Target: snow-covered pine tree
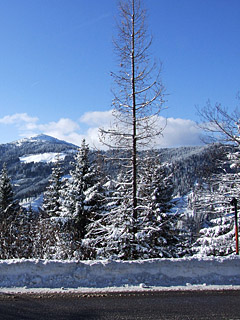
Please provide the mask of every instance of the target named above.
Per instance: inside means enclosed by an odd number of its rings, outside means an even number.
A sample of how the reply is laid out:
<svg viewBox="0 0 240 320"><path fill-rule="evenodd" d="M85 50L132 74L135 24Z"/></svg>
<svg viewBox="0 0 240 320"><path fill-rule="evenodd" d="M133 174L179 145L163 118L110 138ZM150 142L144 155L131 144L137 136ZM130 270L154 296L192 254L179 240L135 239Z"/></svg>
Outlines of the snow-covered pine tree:
<svg viewBox="0 0 240 320"><path fill-rule="evenodd" d="M169 212L172 206L171 200L172 200L174 185L173 187L172 174L172 166L168 163L161 163L158 156L157 152L152 151L146 153L141 165L139 177L139 182L140 186L138 191L138 195L140 203L151 203L152 210L153 212L158 209L162 212Z"/></svg>
<svg viewBox="0 0 240 320"><path fill-rule="evenodd" d="M29 213L24 209L20 208L16 213L13 221L12 219L11 224L7 225L5 231L6 233L4 241L9 246L1 246L1 258L3 259L24 258L28 259L29 258L34 258L33 253L33 249L35 238L34 239L35 221L35 217Z"/></svg>
<svg viewBox="0 0 240 320"><path fill-rule="evenodd" d="M101 155L98 155L97 161L97 165L94 185L86 191L86 203L91 211L89 222L86 227L86 233L84 238L82 241L82 250L84 259L96 259L97 255L97 248L99 244L101 248L102 238L101 234L103 233L102 227L102 223L108 211L107 206L110 191L108 187L110 182L107 177L103 172L102 161Z"/></svg>
<svg viewBox="0 0 240 320"><path fill-rule="evenodd" d="M81 259L81 249L79 251L80 243L75 239L73 229L69 227L68 223L63 223L64 221L60 218L57 217L53 218L44 218L40 217L35 221L35 232L33 248L33 257L41 259L73 259L71 258Z"/></svg>
<svg viewBox="0 0 240 320"><path fill-rule="evenodd" d="M86 228L90 221L92 214L96 209L98 205L98 201L97 190L99 186L99 182L97 179L96 165L90 163L89 154L89 147L83 139L81 147L75 156L74 169L70 173L71 177L66 183L63 194L63 203L61 209L61 216L71 220L74 224L79 233L80 239L83 239L86 233Z"/></svg>
<svg viewBox="0 0 240 320"><path fill-rule="evenodd" d="M52 173L49 180L49 184L44 194L42 209L37 221L36 220L35 241L33 250L35 258L52 259L70 259L77 256L75 253L79 244L75 238L75 233L73 227L68 218L62 216L62 205L64 201L65 189L66 187L63 178L63 173L59 156L52 170Z"/></svg>
<svg viewBox="0 0 240 320"><path fill-rule="evenodd" d="M235 253L235 242L234 221L233 214L229 214L227 215L223 215L211 220L211 225L206 228L202 228L199 232L200 236L195 243L192 249L193 254L201 257L208 256L226 256Z"/></svg>
<svg viewBox="0 0 240 320"><path fill-rule="evenodd" d="M173 189L172 174L170 166L167 163L163 164L160 163L155 153L148 153L141 169L138 197L139 209L138 229L136 234L137 244L137 250L139 258L173 257L178 256L177 251L178 251L177 246L179 239L177 231L177 216L171 213L170 210L172 206L171 200L172 200Z"/></svg>
<svg viewBox="0 0 240 320"><path fill-rule="evenodd" d="M46 189L44 193L43 200L42 209L45 213L51 217L56 217L60 215L60 209L62 200L61 199L61 194L63 186L62 179L63 172L62 171L61 167L61 163L58 156L56 163L52 169L52 173L49 180L49 184Z"/></svg>
<svg viewBox="0 0 240 320"><path fill-rule="evenodd" d="M16 241L20 235L18 230L16 220L17 222L17 216L20 212L20 208L18 202L14 199L14 195L12 186L11 181L8 175L6 164L4 164L1 172L0 179L0 259L6 259L10 258L17 257L16 247L15 245Z"/></svg>
<svg viewBox="0 0 240 320"><path fill-rule="evenodd" d="M238 172L239 168L235 172L228 172L231 171L229 167L233 167L231 161L224 164L224 169L221 174L213 175L209 183L211 192L205 192L204 201L199 209L203 212L208 210L208 214L207 225L206 220L199 232L199 237L194 244L192 249L194 254L202 256L220 255L222 256L231 254L235 252L234 210L232 206L230 205L232 198L236 198L239 202L240 177ZM235 158L228 155L231 160Z"/></svg>
<svg viewBox="0 0 240 320"><path fill-rule="evenodd" d="M107 194L107 199L108 201L105 208L105 211L102 216L89 231L87 235L88 242L94 247L97 259L118 259L127 260L134 259L136 254L135 252L136 244L134 240L132 229L132 218L131 211L132 213L131 200L131 173L123 173L121 172L115 181L110 181L105 185L109 187Z"/></svg>
<svg viewBox="0 0 240 320"><path fill-rule="evenodd" d="M0 179L0 210L1 220L6 219L11 219L11 216L19 209L19 205L17 201L15 200L14 199L13 187L12 186L11 181L8 175L6 164L4 164L1 172Z"/></svg>

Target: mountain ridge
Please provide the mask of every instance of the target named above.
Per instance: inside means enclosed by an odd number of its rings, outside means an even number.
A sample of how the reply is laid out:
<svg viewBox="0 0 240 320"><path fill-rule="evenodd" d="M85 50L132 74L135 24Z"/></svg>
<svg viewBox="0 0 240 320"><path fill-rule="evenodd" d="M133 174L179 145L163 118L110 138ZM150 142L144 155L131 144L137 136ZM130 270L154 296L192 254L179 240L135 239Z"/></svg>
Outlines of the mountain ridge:
<svg viewBox="0 0 240 320"><path fill-rule="evenodd" d="M24 138L20 139L10 142L1 145L13 145L20 146L25 143L46 142L49 143L59 144L62 144L71 146L75 148L80 148L76 145L63 140L53 137L49 135L43 134L37 134L39 135L35 135L28 138Z"/></svg>

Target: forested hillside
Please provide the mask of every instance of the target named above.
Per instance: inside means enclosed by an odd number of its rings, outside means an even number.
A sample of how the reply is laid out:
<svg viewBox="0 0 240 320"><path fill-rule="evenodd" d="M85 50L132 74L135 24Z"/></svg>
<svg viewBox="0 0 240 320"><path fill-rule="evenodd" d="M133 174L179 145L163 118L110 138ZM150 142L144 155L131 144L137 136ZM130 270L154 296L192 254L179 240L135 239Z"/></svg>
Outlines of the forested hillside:
<svg viewBox="0 0 240 320"><path fill-rule="evenodd" d="M64 155L61 163L63 175L67 175L72 167L74 155L79 147L45 135L40 135L30 139L25 139L11 143L0 145L0 150L1 154L0 161L0 170L5 162L14 188L15 198L19 200L26 198L39 196L45 189L54 164L52 160L56 159L58 153ZM180 193L181 195L186 194L190 190L197 179L209 173L206 172L218 172L218 167L215 160L222 157L224 153L218 145L172 148L167 148L153 151L156 155L161 163L171 163L174 169L173 172L174 194ZM118 155L115 155L116 151L90 151L90 159L96 159L97 157L104 167L103 170L112 177L116 177L121 168L122 162L114 160ZM144 162L145 152L141 152L139 156ZM43 155L49 154L53 156L46 160ZM35 158L31 157L33 155L37 156ZM102 159L104 159L111 159L108 161Z"/></svg>

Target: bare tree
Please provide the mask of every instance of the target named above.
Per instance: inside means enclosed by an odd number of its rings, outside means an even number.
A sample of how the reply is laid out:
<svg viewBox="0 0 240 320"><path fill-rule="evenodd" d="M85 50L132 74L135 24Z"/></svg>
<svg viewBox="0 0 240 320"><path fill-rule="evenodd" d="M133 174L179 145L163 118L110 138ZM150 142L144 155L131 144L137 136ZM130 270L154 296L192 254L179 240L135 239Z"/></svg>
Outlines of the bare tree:
<svg viewBox="0 0 240 320"><path fill-rule="evenodd" d="M137 219L137 170L138 164L137 153L140 149L148 147L155 137L161 135L163 128L159 127L158 116L162 108L164 101L164 88L161 82L160 77L161 68L156 65L151 59L149 52L152 42L152 38L148 34L146 26L146 10L142 8L142 0L121 0L119 3L119 18L117 22L118 35L114 42L114 46L119 62L119 69L116 73L112 72L115 86L113 92L114 96L113 105L114 109L113 111L114 121L110 129L100 129L100 135L102 142L110 147L130 151L131 155L130 162L131 162L130 169L132 172L132 207L133 221Z"/></svg>
<svg viewBox="0 0 240 320"><path fill-rule="evenodd" d="M197 108L198 114L200 118L200 123L197 125L207 133L208 139L211 142L215 141L226 142L234 142L238 146L240 146L240 113L237 107L233 112L229 112L227 108L225 108L220 104L211 105L210 101L208 101L205 107L201 108Z"/></svg>

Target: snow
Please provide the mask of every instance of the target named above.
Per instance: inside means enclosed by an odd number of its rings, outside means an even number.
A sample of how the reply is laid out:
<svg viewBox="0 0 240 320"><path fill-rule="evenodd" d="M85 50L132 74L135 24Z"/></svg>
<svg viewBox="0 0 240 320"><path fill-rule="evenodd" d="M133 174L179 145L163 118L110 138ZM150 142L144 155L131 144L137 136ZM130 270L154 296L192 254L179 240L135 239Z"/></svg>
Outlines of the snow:
<svg viewBox="0 0 240 320"><path fill-rule="evenodd" d="M43 194L40 195L36 197L28 198L21 200L19 204L24 208L27 209L31 208L34 212L39 212L39 208L40 208L43 202Z"/></svg>
<svg viewBox="0 0 240 320"><path fill-rule="evenodd" d="M15 141L11 143L14 144L17 146L21 146L25 143L28 142L32 143L40 141L45 142L51 142L56 144L61 143L67 144L72 146L74 147L78 147L74 145L63 140L60 140L51 136L44 134L38 134L40 135L35 135L29 138L25 138Z"/></svg>
<svg viewBox="0 0 240 320"><path fill-rule="evenodd" d="M35 135L28 139L28 141L33 142L39 141L46 142L51 142L57 144L62 143L66 145L66 144L70 146L77 147L77 146L71 143L67 142L63 140L60 140L52 136L51 136L44 134L38 134L40 135Z"/></svg>
<svg viewBox="0 0 240 320"><path fill-rule="evenodd" d="M55 153L49 152L51 153L45 153L29 155L20 157L20 161L24 163L28 163L35 162L33 163L43 162L48 163L52 162L56 162L59 160L64 160L66 155L67 154L59 153Z"/></svg>
<svg viewBox="0 0 240 320"><path fill-rule="evenodd" d="M164 259L155 259L131 261L100 260L96 261L32 260L24 259L4 260L0 260L0 292L38 292L61 291L86 292L109 291L164 290L176 290L183 289L199 290L213 288L240 288L240 260L239 256L231 256L227 257L214 257L202 259L198 258Z"/></svg>

